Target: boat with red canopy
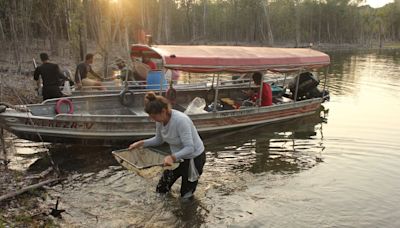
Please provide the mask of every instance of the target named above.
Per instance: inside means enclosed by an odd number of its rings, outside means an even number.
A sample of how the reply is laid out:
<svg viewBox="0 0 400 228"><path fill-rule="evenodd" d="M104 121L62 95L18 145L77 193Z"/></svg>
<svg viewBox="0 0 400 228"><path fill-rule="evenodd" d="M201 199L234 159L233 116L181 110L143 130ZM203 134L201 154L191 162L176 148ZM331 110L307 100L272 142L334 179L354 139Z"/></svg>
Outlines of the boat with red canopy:
<svg viewBox="0 0 400 228"><path fill-rule="evenodd" d="M328 97L324 87L318 88L319 82L311 72L319 68L329 65L330 61L329 56L324 53L312 49L227 46L175 46L165 45L151 46L136 44L131 46L131 56L133 60L146 57L158 62L160 67L164 70L168 69L187 72L199 80L210 81L205 88L190 87L174 90L169 82L168 91L156 89L156 91L170 99L174 108L188 114L193 121L201 135L214 134L220 131L232 130L242 127L279 122L314 114L320 109L321 104ZM82 96L47 100L40 104L20 106L0 105L0 125L21 138L40 141L105 145L127 144L135 140L152 136L155 132L155 125L143 110L143 104L145 92L126 89L119 94L109 94ZM241 90L248 89L259 90L260 95L264 86L258 86L249 80L245 83L222 83L221 79L225 76L231 74L246 73L251 74L255 72L262 72L263 77L269 78L270 72L280 72L298 75L289 84L287 80L281 85L282 91L273 95L273 104L269 106L261 106L261 98L256 102L248 102ZM164 71L159 71L161 78Z"/></svg>
<svg viewBox="0 0 400 228"><path fill-rule="evenodd" d="M163 67L169 69L173 69L188 72L228 72L243 73L269 70L282 72L295 71L307 69L319 68L330 64L330 59L327 54L308 48L282 48L260 47L226 46L184 46L162 45L152 47L145 45L133 45L131 48L131 58L146 56L157 59L162 59Z"/></svg>

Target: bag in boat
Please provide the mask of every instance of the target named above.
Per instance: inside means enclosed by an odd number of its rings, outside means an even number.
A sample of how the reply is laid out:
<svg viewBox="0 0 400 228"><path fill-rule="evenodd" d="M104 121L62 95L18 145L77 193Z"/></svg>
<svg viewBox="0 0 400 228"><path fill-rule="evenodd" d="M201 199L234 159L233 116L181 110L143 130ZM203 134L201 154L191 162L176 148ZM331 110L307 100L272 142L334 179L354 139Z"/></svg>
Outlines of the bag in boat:
<svg viewBox="0 0 400 228"><path fill-rule="evenodd" d="M187 108L184 113L187 114L194 114L205 113L208 112L204 110L204 109L206 105L205 99L198 97L196 97L190 102Z"/></svg>
<svg viewBox="0 0 400 228"><path fill-rule="evenodd" d="M152 148L141 148L139 149L132 149L134 150L125 149L114 151L112 153L116 160L125 168L134 172L138 175L147 178L152 178L156 176L164 170L166 169L171 170L176 169L179 165L179 163L175 163L171 166L163 166L165 156L169 155L168 153L163 151Z"/></svg>
<svg viewBox="0 0 400 228"><path fill-rule="evenodd" d="M64 86L62 92L64 95L72 95L70 84L70 83L67 79L64 83Z"/></svg>

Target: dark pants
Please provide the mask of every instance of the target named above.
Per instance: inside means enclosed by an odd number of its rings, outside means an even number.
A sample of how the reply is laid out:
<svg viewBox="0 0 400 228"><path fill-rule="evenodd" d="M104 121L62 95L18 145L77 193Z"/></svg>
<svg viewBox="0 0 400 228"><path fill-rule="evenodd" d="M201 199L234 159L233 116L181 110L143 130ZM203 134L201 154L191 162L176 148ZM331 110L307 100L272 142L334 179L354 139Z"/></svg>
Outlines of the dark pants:
<svg viewBox="0 0 400 228"><path fill-rule="evenodd" d="M43 100L54 98L58 98L63 96L63 95L59 87L60 86L45 86L47 87L43 87L42 93L43 97Z"/></svg>
<svg viewBox="0 0 400 228"><path fill-rule="evenodd" d="M174 170L165 170L162 175L156 188L156 192L161 193L165 193L169 192L172 186L176 181L180 177L182 177L182 182L181 186L180 193L182 197L187 193L191 192L192 194L195 192L198 182L199 181L191 182L188 179L190 159L186 159L180 163L179 167ZM203 153L195 158L194 159L195 166L200 176L202 174L204 165L206 161L206 156L204 151Z"/></svg>

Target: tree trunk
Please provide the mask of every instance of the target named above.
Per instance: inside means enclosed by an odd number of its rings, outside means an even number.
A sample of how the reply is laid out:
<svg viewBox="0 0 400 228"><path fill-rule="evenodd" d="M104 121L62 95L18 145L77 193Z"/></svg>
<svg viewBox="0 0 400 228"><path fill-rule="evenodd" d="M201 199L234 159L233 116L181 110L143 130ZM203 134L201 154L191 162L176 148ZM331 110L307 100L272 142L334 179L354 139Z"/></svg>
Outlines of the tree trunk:
<svg viewBox="0 0 400 228"><path fill-rule="evenodd" d="M191 40L196 40L197 38L197 29L195 9L192 5L191 3L191 17L190 15L192 28Z"/></svg>
<svg viewBox="0 0 400 228"><path fill-rule="evenodd" d="M49 36L50 45L51 49L51 52L53 56L58 56L59 54L59 42L56 35L56 31L53 32L55 33L51 33ZM57 29L52 29L55 30L56 30Z"/></svg>
<svg viewBox="0 0 400 228"><path fill-rule="evenodd" d="M162 2L159 2L158 19L157 37L158 42L159 42L163 43L162 34L163 33L162 28L163 30L164 16L163 11L165 8L165 1L161 1Z"/></svg>
<svg viewBox="0 0 400 228"><path fill-rule="evenodd" d="M88 30L87 32L88 22L88 17L89 15L84 12L90 12L89 11L89 7L88 0L83 0L83 4L84 14L83 12L82 18L82 22L79 32L80 30L80 38L79 42L80 52L79 50L80 56L80 60L83 61L85 56L87 53L87 38Z"/></svg>
<svg viewBox="0 0 400 228"><path fill-rule="evenodd" d="M300 41L301 43L300 36L301 36L300 31L300 25L301 21L300 14L300 5L299 0L295 0L295 25L296 41L296 45L294 46L299 47L300 45Z"/></svg>
<svg viewBox="0 0 400 228"><path fill-rule="evenodd" d="M379 48L381 49L383 46L383 37L382 39L383 33L383 27L382 22L383 21L379 20Z"/></svg>
<svg viewBox="0 0 400 228"><path fill-rule="evenodd" d="M238 21L239 17L238 16L238 5L237 0L234 0L234 16L233 14L234 20L234 38L236 45L239 41L239 33L238 29L239 29L237 25L239 24ZM228 32L227 29L226 32Z"/></svg>
<svg viewBox="0 0 400 228"><path fill-rule="evenodd" d="M21 69L21 59L19 47L19 40L17 36L17 31L15 19L15 15L18 15L16 11L16 1L12 1L11 8L9 16L9 20L11 39L11 47L13 51L14 58L15 64L16 62L17 70L20 71Z"/></svg>
<svg viewBox="0 0 400 228"><path fill-rule="evenodd" d="M6 39L5 32L4 32L2 20L0 20L0 36L2 42L3 40L3 43Z"/></svg>
<svg viewBox="0 0 400 228"><path fill-rule="evenodd" d="M202 37L203 35L204 39L206 39L207 33L206 29L207 23L207 0L203 0L203 19L202 17L203 21L203 32Z"/></svg>
<svg viewBox="0 0 400 228"><path fill-rule="evenodd" d="M164 18L164 30L165 44L167 44L169 43L170 31L170 19L169 17L170 1L165 1Z"/></svg>
<svg viewBox="0 0 400 228"><path fill-rule="evenodd" d="M263 1L262 6L263 4L263 9L266 23L267 27L268 38L268 42L269 46L273 46L274 44L274 40L271 26L269 12L269 5L268 7L269 2L268 0L267 1Z"/></svg>
<svg viewBox="0 0 400 228"><path fill-rule="evenodd" d="M40 182L39 183L28 186L14 192L4 195L0 196L0 202L7 199L12 198L21 194L28 191L36 189L43 186L54 182L58 182L63 180L66 178L58 178L56 179L52 179Z"/></svg>
<svg viewBox="0 0 400 228"><path fill-rule="evenodd" d="M145 27L145 22L146 18L145 17L146 13L145 8L145 2L147 2L147 0L141 0L141 18L140 16L141 20L141 29L144 29Z"/></svg>
<svg viewBox="0 0 400 228"><path fill-rule="evenodd" d="M319 8L318 23L318 44L322 43L321 42L321 37L322 21L322 10L321 3L317 3L319 4Z"/></svg>
<svg viewBox="0 0 400 228"><path fill-rule="evenodd" d="M331 23L327 22L327 37L328 35L327 39L328 37L328 42L331 42L331 35L330 28L330 24Z"/></svg>

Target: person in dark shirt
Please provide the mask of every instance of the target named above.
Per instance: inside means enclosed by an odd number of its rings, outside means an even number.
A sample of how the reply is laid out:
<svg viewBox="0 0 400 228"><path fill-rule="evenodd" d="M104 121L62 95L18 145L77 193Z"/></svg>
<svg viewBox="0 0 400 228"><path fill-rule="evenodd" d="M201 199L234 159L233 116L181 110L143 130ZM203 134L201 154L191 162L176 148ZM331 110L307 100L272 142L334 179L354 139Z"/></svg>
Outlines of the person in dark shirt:
<svg viewBox="0 0 400 228"><path fill-rule="evenodd" d="M105 90L105 88L101 82L102 78L101 76L94 72L91 66L91 64L93 64L94 55L90 53L88 53L85 57L85 61L77 65L76 71L75 74L75 79L76 87L80 89L84 86L92 86L96 88L94 89ZM90 74L99 79L100 81L95 80L88 78L89 73Z"/></svg>
<svg viewBox="0 0 400 228"><path fill-rule="evenodd" d="M65 77L61 72L59 66L56 64L49 62L49 57L47 53L41 53L40 58L43 64L36 68L34 72L34 79L37 84L37 90L39 89L41 84L40 79L41 78L43 85L42 92L43 100L62 97L63 95L60 89L60 83Z"/></svg>

